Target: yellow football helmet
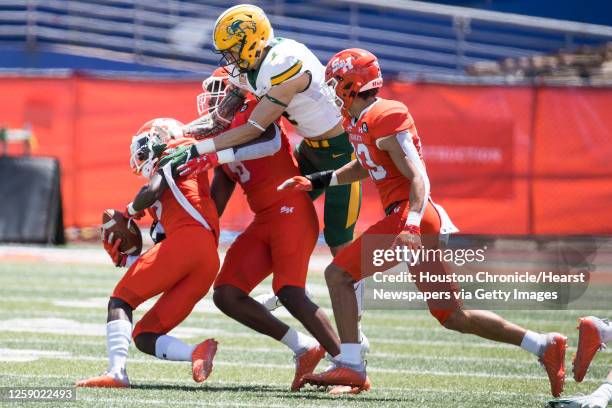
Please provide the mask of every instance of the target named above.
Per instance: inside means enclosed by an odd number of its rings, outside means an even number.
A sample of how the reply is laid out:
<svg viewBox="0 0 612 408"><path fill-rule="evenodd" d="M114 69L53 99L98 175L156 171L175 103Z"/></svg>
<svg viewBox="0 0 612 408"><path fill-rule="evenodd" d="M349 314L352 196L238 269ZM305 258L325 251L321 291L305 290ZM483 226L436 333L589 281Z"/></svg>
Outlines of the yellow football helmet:
<svg viewBox="0 0 612 408"><path fill-rule="evenodd" d="M272 27L266 15L262 9L254 5L242 4L230 8L220 15L215 24L213 32L213 43L216 50L222 54L227 63L233 64L241 71L246 71L253 68L273 35Z"/></svg>

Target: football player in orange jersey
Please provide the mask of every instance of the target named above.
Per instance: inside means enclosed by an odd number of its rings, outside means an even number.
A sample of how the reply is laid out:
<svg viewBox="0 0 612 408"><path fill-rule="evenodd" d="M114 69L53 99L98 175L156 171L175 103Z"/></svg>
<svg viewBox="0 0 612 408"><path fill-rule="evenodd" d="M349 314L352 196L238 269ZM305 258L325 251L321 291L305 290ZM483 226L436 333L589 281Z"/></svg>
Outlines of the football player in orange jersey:
<svg viewBox="0 0 612 408"><path fill-rule="evenodd" d="M76 382L77 387L128 387L130 383L126 371L126 361L130 339L133 338L137 348L143 352L165 360L182 361L191 361L193 379L197 382L202 382L209 376L218 343L212 338L194 346L166 334L188 316L197 302L207 293L217 274L219 263L217 251L218 229L218 218L214 203L210 197L207 174L197 174L175 181L169 173L154 172L162 151L195 142L189 139L159 141L150 131L151 121L134 136L131 146L131 166L133 171L150 179L126 210L129 216L134 217L152 205L157 219L163 226L165 237L142 255L129 258L119 252L120 239L115 239L102 229L105 248L116 266L129 266L128 270L116 286L109 300L106 331L109 366L105 374ZM159 294L163 294L155 304L132 329L132 311L145 301Z"/></svg>
<svg viewBox="0 0 612 408"><path fill-rule="evenodd" d="M367 229L364 234L337 254L325 272L337 326L342 343L340 358L324 373L304 375L303 382L318 385L338 385L331 392L358 392L370 388L358 341L357 306L352 283L368 276L369 272L362 270L361 249L364 239L378 237L376 248L388 248L399 245L414 249L439 247L439 234L456 231L443 209L432 202L429 193L429 182L421 152L421 144L412 118L405 105L399 102L375 97L383 82L377 58L367 50L349 49L340 52L331 58L326 67L326 80L333 87L345 119L344 126L355 149L357 159L337 170L315 173L305 177L299 176L289 179L278 188L306 190L349 183L369 176L376 186L387 216ZM447 273L440 261L423 260L410 270L420 291L449 293L450 301L428 301L430 312L443 326L449 329L519 346L537 355L547 371L553 396L557 396L562 392L565 372L564 360L567 338L557 333L542 334L528 331L488 311L465 310L453 294L457 289L453 283L434 284L418 280L420 270L442 275Z"/></svg>
<svg viewBox="0 0 612 408"><path fill-rule="evenodd" d="M306 294L305 284L310 256L316 243L319 231L318 221L313 204L307 194L301 191L276 192L276 185L287 178L299 175L299 171L291 155L289 142L281 120L274 122L271 126L280 136L282 141L281 148L274 154L263 158L229 163L215 168L215 174L211 187L211 194L221 216L237 182L242 187L250 207L255 214L254 220L235 240L227 252L223 265L214 285L214 302L224 313L243 324L288 346L295 354L296 369L291 389L297 391L301 376L312 372L327 351L333 356L339 355L339 339L324 311L311 301ZM293 316L297 318L315 338L299 332L272 315L268 309L249 296L250 292L272 272L272 287L279 300ZM204 82L205 93L198 96L198 109L200 114L207 113L217 102L228 75L222 70L218 70ZM243 106L234 117L231 127L241 126L246 122L257 104L256 98L248 94ZM207 162L200 169L197 159L180 168L184 173L197 172L207 169Z"/></svg>

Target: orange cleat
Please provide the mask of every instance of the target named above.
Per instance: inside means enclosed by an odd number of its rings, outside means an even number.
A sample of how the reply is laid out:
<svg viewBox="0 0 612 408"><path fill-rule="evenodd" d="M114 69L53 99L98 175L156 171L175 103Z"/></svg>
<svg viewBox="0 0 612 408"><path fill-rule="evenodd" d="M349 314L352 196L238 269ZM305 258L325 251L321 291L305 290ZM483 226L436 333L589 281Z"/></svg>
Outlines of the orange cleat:
<svg viewBox="0 0 612 408"><path fill-rule="evenodd" d="M358 394L363 391L369 391L371 388L371 384L367 376L365 381L364 386L360 387L344 386L345 385L335 386L329 391L330 396L331 395L356 394Z"/></svg>
<svg viewBox="0 0 612 408"><path fill-rule="evenodd" d="M573 360L573 374L576 382L581 382L584 378L591 362L597 351L605 347L605 345L602 341L599 331L595 323L591 317L579 318L579 324L577 328L579 332L578 348Z"/></svg>
<svg viewBox="0 0 612 408"><path fill-rule="evenodd" d="M307 374L302 377L301 385L308 384L325 387L328 386L344 386L342 387L335 387L331 390L336 394L348 393L355 388L360 390L358 392L370 390L371 386L364 370L362 373L345 366L337 365L336 366L318 374Z"/></svg>
<svg viewBox="0 0 612 408"><path fill-rule="evenodd" d="M128 388L130 385L129 380L126 375L124 379L120 379L116 376L109 373L105 373L105 374L87 379L80 380L75 383L76 387L90 387L113 388Z"/></svg>
<svg viewBox="0 0 612 408"><path fill-rule="evenodd" d="M544 366L549 378L551 388L551 392L554 397L559 397L563 391L565 378L565 356L567 345L567 338L559 333L551 333L550 336L552 337L543 354L539 361Z"/></svg>
<svg viewBox="0 0 612 408"><path fill-rule="evenodd" d="M192 353L192 376L194 381L200 383L206 380L212 372L213 366L213 360L217 350L218 342L213 339L208 339L197 345Z"/></svg>
<svg viewBox="0 0 612 408"><path fill-rule="evenodd" d="M325 354L325 349L320 345L315 346L315 347L308 349L300 354L301 355L295 357L295 364L296 368L294 378L291 385L291 391L298 391L301 387L301 380L304 375L312 373Z"/></svg>

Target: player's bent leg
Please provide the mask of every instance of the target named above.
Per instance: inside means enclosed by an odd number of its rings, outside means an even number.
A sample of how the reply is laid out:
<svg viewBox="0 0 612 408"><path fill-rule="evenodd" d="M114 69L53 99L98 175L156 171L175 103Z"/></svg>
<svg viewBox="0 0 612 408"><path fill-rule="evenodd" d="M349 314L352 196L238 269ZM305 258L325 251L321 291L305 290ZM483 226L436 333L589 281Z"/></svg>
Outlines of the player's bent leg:
<svg viewBox="0 0 612 408"><path fill-rule="evenodd" d="M155 304L136 325L133 334L136 345L141 351L155 356L161 359L175 361L187 361L192 363L192 373L194 381L201 382L207 378L212 370L212 363L217 347L217 342L213 339L208 339L197 345L190 345L172 336L166 334L184 320L191 312L196 303L206 295L214 280L219 263L214 245L199 245L208 243L208 237L202 241L198 238L204 238L197 235L189 237L193 241L194 253L190 254L193 261L187 274L161 296Z"/></svg>
<svg viewBox="0 0 612 408"><path fill-rule="evenodd" d="M358 343L357 304L353 285L354 281L351 275L350 275L340 267L332 263L325 269L325 277L332 303L332 307L339 335L342 343Z"/></svg>
<svg viewBox="0 0 612 408"><path fill-rule="evenodd" d="M108 312L106 330L107 352L109 361L107 370L104 374L90 378L77 381L75 386L82 387L126 388L130 385L126 370L126 363L132 331L132 308L128 303L121 299L114 297L110 297L108 305Z"/></svg>
<svg viewBox="0 0 612 408"><path fill-rule="evenodd" d="M307 330L312 334L331 356L335 356L339 354L339 339L334 330L325 312L307 296L304 288L293 286L284 286L276 293L280 301L291 314L302 323Z"/></svg>
<svg viewBox="0 0 612 408"><path fill-rule="evenodd" d="M323 310L311 301L307 296L304 288L292 286L284 286L277 293L279 299L289 312L304 325L304 326L314 337L319 343L313 342L302 349L295 351L296 370L291 387L292 392L299 390L301 384L301 380L304 375L312 373L325 354L326 349L331 356L336 356L340 353L339 340L331 325L331 323ZM289 331L286 336L291 336Z"/></svg>
<svg viewBox="0 0 612 408"><path fill-rule="evenodd" d="M245 291L228 284L226 284L215 288L213 296L214 303L224 314L254 330L280 341L290 327L274 316L262 305L249 296Z"/></svg>
<svg viewBox="0 0 612 408"><path fill-rule="evenodd" d="M567 345L567 338L559 333L542 334L528 331L512 323L489 311L457 309L451 312L442 324L449 329L464 333L473 334L491 340L516 345L536 355L546 371L550 382L552 395L557 397L562 393L565 380L565 356Z"/></svg>

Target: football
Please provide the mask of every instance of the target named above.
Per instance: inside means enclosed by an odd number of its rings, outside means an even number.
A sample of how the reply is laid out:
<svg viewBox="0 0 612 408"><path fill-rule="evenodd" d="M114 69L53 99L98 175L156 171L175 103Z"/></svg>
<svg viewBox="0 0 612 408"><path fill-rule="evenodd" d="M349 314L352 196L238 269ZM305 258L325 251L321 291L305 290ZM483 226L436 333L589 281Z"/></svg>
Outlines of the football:
<svg viewBox="0 0 612 408"><path fill-rule="evenodd" d="M140 230L137 225L133 220L131 221L123 215L121 211L112 209L106 209L103 213L101 231L102 237L113 234L113 240L120 238L122 241L119 247L120 252L127 255L136 255L140 253L142 249L142 238Z"/></svg>

